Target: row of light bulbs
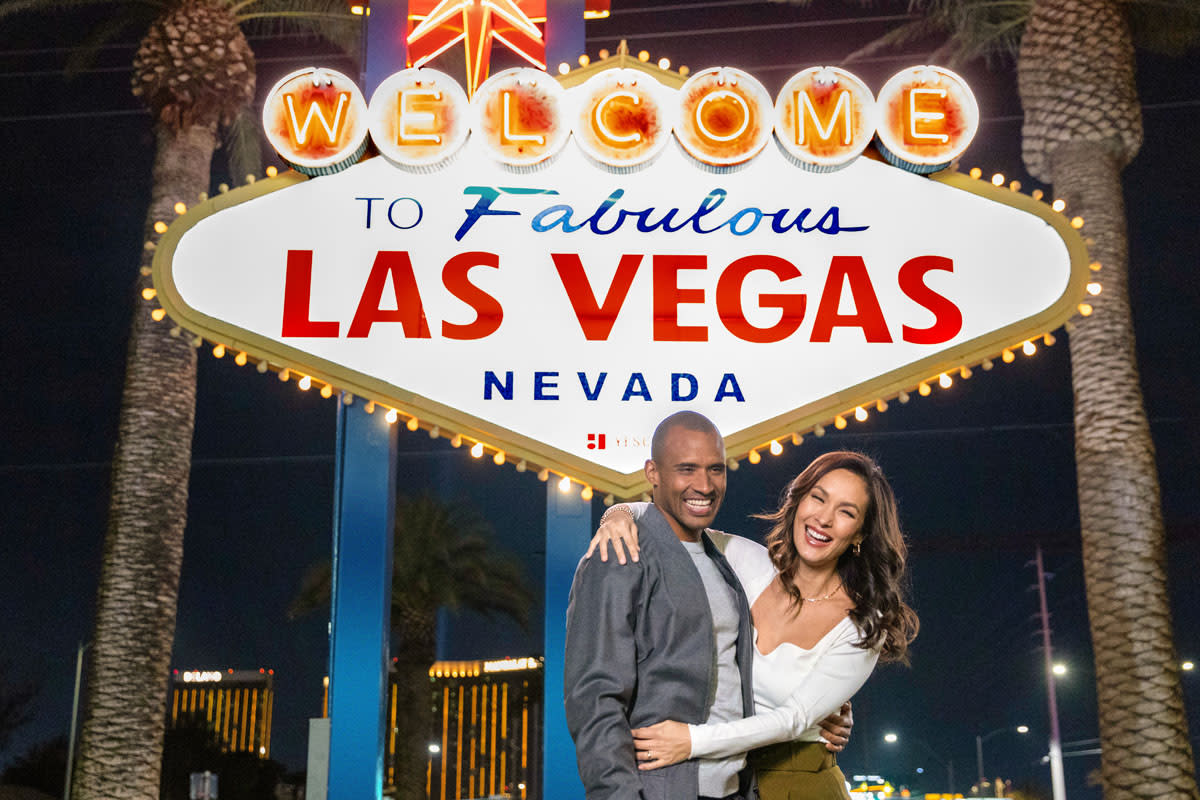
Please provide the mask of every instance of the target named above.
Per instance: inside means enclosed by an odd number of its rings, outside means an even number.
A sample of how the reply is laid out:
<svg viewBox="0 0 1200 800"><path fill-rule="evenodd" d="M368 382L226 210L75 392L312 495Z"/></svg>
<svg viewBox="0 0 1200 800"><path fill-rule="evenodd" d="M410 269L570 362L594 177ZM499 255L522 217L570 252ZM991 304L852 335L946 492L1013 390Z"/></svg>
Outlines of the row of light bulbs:
<svg viewBox="0 0 1200 800"><path fill-rule="evenodd" d="M481 458L491 449L494 464L501 466L509 461L505 451L459 433L445 434L436 423L427 428L430 437L435 439L447 434L452 447L459 448L469 441L473 442L468 450L473 458ZM579 482L581 500L590 501L594 495L592 487L565 474L542 467L537 474L540 481L548 482L552 474L557 476L557 488L564 494L571 492L574 484ZM761 449L777 457L785 449L779 438L748 450L746 458L752 465L762 461ZM917 391L920 396L930 396L934 382L948 390L954 382L948 371L918 383ZM833 424L837 430L846 429L850 416L863 423L870 417L864 404L834 417ZM1001 361L1012 364L1017 348L1027 357L1036 354L1037 346L1032 338L1002 350ZM374 414L378 408L386 408L385 419L389 425L398 422L403 412L368 399L364 407L365 413ZM407 430L415 432L422 426L417 416L405 413ZM303 391L311 390L314 381L310 375L301 375L296 384ZM223 358L229 349L218 341L212 349L213 358ZM331 383L323 383L318 393L324 398L331 398L335 390ZM245 366L250 359L246 351L238 351L233 360L239 366ZM1086 287L1090 296L1101 294L1101 284L1093 279ZM143 300L152 301L158 296L153 286L142 289ZM1077 308L1081 316L1089 316L1094 309L1088 302L1081 302ZM156 321L162 321L167 313L160 305L152 310L151 317ZM996 172L989 181L997 188L1005 185L1004 175ZM277 374L284 383L291 379L292 369L283 366ZM1050 204L1054 212L1063 213L1067 204L1060 198ZM973 373L969 366L964 365L957 370L961 379L969 379ZM532 466L523 458L514 463L517 472L524 472ZM164 221L157 221L152 228L161 236L169 228ZM794 446L799 446L804 440L802 432L794 432L789 439ZM888 409L887 399L878 398L874 408L881 413ZM266 373L271 365L262 358L255 367L259 373ZM826 428L819 423L810 430L818 438L825 435ZM1040 337L1046 346L1052 346L1056 340L1052 333L1047 333ZM180 216L187 212L186 204L178 201L174 206L175 213ZM1078 231L1084 224L1083 217L1075 216L1069 222ZM726 464L730 470L737 470L741 461L731 456ZM911 395L902 390L895 398L902 404L909 402ZM200 335L192 334L192 347L200 348L204 340ZM343 392L341 402L351 405L355 398L351 393ZM975 179L982 179L982 170L975 166L968 174ZM986 371L995 367L991 358L982 361L980 367ZM176 337L184 336L184 330L176 325L169 333ZM602 498L607 507L617 500L611 493ZM1031 193L1034 200L1041 201L1044 195L1039 188ZM278 168L271 166L266 169L267 177L276 177ZM1088 265L1094 273L1101 269L1100 262L1093 261ZM1015 180L1008 184L1011 190L1020 191L1020 182ZM644 49L637 57L646 62L650 55ZM155 242L146 241L146 250L155 250ZM580 66L587 66L588 56L580 56ZM229 186L223 183L219 187L220 193L228 192ZM665 70L669 62L663 58L658 65ZM255 182L255 176L246 175L247 184ZM142 267L143 275L150 275L150 267ZM609 57L606 50L599 53L601 59ZM207 193L201 193L200 202L207 200ZM685 74L686 67L681 67L680 74Z"/></svg>
<svg viewBox="0 0 1200 800"><path fill-rule="evenodd" d="M1096 279L1086 283L1086 290L1090 296L1098 296L1102 290L1102 286ZM1080 315L1085 317L1093 313L1094 307L1089 303L1085 301L1077 305L1077 310ZM1060 197L1049 204L1052 210L1059 213L1064 213L1066 209L1066 201ZM994 173L990 179L990 183L998 188L1005 186L1006 178L1002 173ZM1077 215L1070 218L1069 223L1072 228L1076 230L1082 229L1084 222L1083 217ZM973 167L968 174L973 179L982 179L983 173L980 167ZM1040 189L1034 189L1030 196L1037 201L1042 201L1045 193ZM1008 188L1015 192L1021 190L1021 183L1017 180L1008 181ZM1088 267L1094 272L1098 272L1101 268L1100 262L1092 261Z"/></svg>
<svg viewBox="0 0 1200 800"><path fill-rule="evenodd" d="M560 75L567 75L573 68L569 62L564 61L558 65L557 70ZM666 57L661 57L656 63L661 70L669 70L672 62ZM578 64L580 68L587 67L591 62L591 58L586 54L581 54L578 58ZM639 61L646 63L650 61L651 56L648 50L642 50L636 55ZM598 59L602 61L608 59L612 53L606 49L601 49L597 54ZM691 70L685 65L681 65L677 71L680 76L687 76Z"/></svg>
<svg viewBox="0 0 1200 800"><path fill-rule="evenodd" d="M941 389L949 389L953 384L952 372L956 372L963 381L972 377L974 371L968 366L964 365L957 370L946 371L918 383L917 392L922 397L931 396L935 382ZM834 417L833 424L837 430L844 430L849 424L848 418L852 417L859 422L864 422L870 417L866 405L861 405ZM761 450L766 450L772 455L782 455L783 445L780 439L775 439L750 450L746 459L753 465L761 462ZM1016 359L1015 351L1019 349L1028 357L1037 353L1037 345L1032 338L1019 345L1003 349L1000 359L1005 363L1011 363ZM878 398L874 404L875 410L881 413L888 410L889 404L885 398ZM1050 332L1039 337L1047 347L1055 344L1056 339ZM908 403L912 397L908 391L901 391L895 398L902 404ZM805 438L799 431L790 436L791 444L799 446ZM826 432L825 426L818 424L811 429L814 436L823 437ZM980 363L980 367L986 372L994 368L994 361L989 358ZM727 466L735 471L738 467L738 459L730 458Z"/></svg>

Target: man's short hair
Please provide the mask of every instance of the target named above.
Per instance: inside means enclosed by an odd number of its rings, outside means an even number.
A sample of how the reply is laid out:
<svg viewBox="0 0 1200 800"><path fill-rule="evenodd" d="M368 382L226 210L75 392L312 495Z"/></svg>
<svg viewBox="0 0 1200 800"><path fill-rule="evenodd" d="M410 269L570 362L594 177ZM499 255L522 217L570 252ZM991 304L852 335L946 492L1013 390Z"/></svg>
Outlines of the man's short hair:
<svg viewBox="0 0 1200 800"><path fill-rule="evenodd" d="M662 420L656 428L652 438L651 453L651 460L658 464L665 444L665 440L670 430L677 428L683 428L687 430L704 433L710 433L716 437L718 441L722 441L721 434L713 422L703 415L693 411L685 410L674 413Z"/></svg>

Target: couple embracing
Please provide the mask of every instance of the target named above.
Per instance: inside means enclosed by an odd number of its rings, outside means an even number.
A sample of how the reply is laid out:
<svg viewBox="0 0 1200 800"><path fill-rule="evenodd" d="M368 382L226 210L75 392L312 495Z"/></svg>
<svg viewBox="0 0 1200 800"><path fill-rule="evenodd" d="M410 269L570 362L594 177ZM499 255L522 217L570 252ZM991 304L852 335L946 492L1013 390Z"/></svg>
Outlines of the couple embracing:
<svg viewBox="0 0 1200 800"><path fill-rule="evenodd" d="M819 457L790 483L779 510L764 517L773 524L765 544L709 529L725 493L726 469L723 440L711 420L686 410L668 417L656 429L645 471L652 488L652 503L615 506L604 514L600 530L575 574L567 617L564 705L588 800L749 800L754 782L761 800L849 798L834 753L846 745L850 724L847 701L861 687L879 659L903 661L918 621L902 597L906 552L891 488L874 462L859 453L835 452Z"/></svg>

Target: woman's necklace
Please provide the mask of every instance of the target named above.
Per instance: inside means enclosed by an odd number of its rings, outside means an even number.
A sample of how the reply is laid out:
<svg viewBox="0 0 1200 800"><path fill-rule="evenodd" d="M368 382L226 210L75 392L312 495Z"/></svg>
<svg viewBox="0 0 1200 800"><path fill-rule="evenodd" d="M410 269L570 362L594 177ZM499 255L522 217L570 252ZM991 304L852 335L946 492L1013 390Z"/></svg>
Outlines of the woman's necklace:
<svg viewBox="0 0 1200 800"><path fill-rule="evenodd" d="M814 603L828 600L842 587L842 582L840 578L832 590L823 596L807 597L801 597L805 602Z"/></svg>

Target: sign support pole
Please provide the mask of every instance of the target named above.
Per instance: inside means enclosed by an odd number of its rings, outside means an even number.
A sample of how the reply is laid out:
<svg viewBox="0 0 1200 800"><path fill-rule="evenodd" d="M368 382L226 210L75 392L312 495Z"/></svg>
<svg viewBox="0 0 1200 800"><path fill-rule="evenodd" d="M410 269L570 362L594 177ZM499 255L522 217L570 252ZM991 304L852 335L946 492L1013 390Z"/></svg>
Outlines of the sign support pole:
<svg viewBox="0 0 1200 800"><path fill-rule="evenodd" d="M333 571L329 679L329 712L330 720L328 800L359 800L382 797L384 757L384 719L390 615L393 525L397 444L396 426L387 424L382 413L366 414L361 403L349 406L339 400L335 470Z"/></svg>
<svg viewBox="0 0 1200 800"><path fill-rule="evenodd" d="M334 535L332 568L329 673L329 755L328 800L359 800L382 797L385 749L384 713L386 694L392 572L392 551L397 453L397 427L386 422L382 413L368 415L361 404L346 405L344 395L338 402L334 502ZM387 0L370 4L371 17L364 17L363 89L369 95L386 77L406 64L407 0Z"/></svg>
<svg viewBox="0 0 1200 800"><path fill-rule="evenodd" d="M582 798L585 790L578 774L573 743L567 728L563 703L563 687L566 613L570 588L577 563L585 550L591 534L591 502L583 501L575 485L569 494L560 493L553 478L547 482L547 509L545 558L543 712L543 798ZM547 72L554 74L562 61L575 66L579 56L585 52L585 0L546 0L547 19L545 28Z"/></svg>
<svg viewBox="0 0 1200 800"><path fill-rule="evenodd" d="M576 566L585 551L591 535L591 503L583 500L575 485L569 495L558 491L555 479L547 482L544 621L543 784L542 798L583 798L584 788L578 774L573 743L567 728L563 700L566 614L569 594Z"/></svg>

